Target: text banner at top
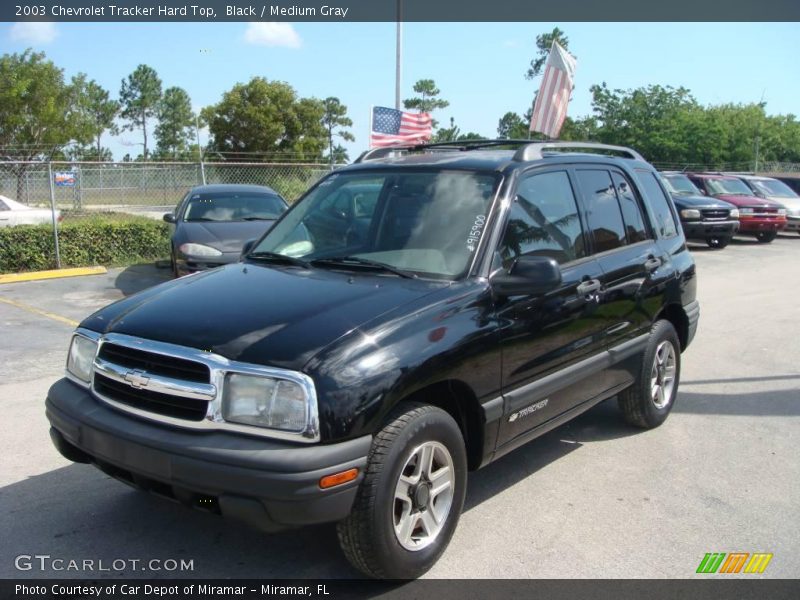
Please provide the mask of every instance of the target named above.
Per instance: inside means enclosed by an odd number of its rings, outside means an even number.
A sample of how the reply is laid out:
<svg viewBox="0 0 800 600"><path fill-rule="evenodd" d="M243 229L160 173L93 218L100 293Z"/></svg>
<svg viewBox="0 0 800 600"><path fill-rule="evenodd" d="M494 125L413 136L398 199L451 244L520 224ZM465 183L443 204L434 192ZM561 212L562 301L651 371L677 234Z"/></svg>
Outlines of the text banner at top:
<svg viewBox="0 0 800 600"><path fill-rule="evenodd" d="M71 0L32 2L12 2L0 2L0 21L109 22L160 22L165 21L212 22L287 21L344 22L406 21L411 22L460 22L483 21L501 22L584 21L606 22L669 21L800 21L800 2L796 0L728 0L722 4L717 0L672 0L668 2L651 2L636 0L500 0L278 0L257 2L242 0L198 0L186 2L179 0L118 0L114 2Z"/></svg>

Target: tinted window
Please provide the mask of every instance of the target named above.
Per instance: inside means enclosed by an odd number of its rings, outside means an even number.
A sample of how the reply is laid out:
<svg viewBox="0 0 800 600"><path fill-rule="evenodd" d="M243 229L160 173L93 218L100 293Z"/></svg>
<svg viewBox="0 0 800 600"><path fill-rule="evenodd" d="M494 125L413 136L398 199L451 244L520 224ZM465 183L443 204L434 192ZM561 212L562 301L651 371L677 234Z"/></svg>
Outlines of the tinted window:
<svg viewBox="0 0 800 600"><path fill-rule="evenodd" d="M627 240L630 244L646 240L647 235L643 217L640 205L636 198L631 184L622 174L612 171L612 177L616 190L623 218Z"/></svg>
<svg viewBox="0 0 800 600"><path fill-rule="evenodd" d="M645 194L653 211L654 223L655 228L661 237L671 237L677 235L677 228L670 205L670 201L656 179L656 174L648 171L638 170L637 172L641 180Z"/></svg>
<svg viewBox="0 0 800 600"><path fill-rule="evenodd" d="M9 208L1 199L0 201L0 210L4 211L9 210Z"/></svg>
<svg viewBox="0 0 800 600"><path fill-rule="evenodd" d="M299 201L253 250L251 258L262 252L276 253L302 258L313 263L314 268L347 269L345 265L330 260L352 257L383 263L395 268L431 277L452 279L463 277L472 261L484 231L489 210L499 179L496 173L437 170L414 171L404 169L381 172L376 170L335 173L324 179Z"/></svg>
<svg viewBox="0 0 800 600"><path fill-rule="evenodd" d="M185 221L238 221L268 219L277 219L284 211L286 207L284 202L278 195L254 192L203 192L191 194L185 208L183 217Z"/></svg>
<svg viewBox="0 0 800 600"><path fill-rule="evenodd" d="M579 170L577 173L581 188L585 195L588 220L588 228L592 236L595 252L602 252L614 249L625 245L625 229L620 209L609 172L604 170Z"/></svg>
<svg viewBox="0 0 800 600"><path fill-rule="evenodd" d="M746 184L740 180L731 178L726 179L720 178L709 178L705 180L706 186L712 195L725 195L723 194L736 195L751 196L752 192Z"/></svg>
<svg viewBox="0 0 800 600"><path fill-rule="evenodd" d="M568 176L565 171L538 174L525 178L520 183L515 201L512 205L500 251L504 266L508 267L515 258L521 255L538 255L552 257L560 263L568 262L585 256L584 240L575 198Z"/></svg>

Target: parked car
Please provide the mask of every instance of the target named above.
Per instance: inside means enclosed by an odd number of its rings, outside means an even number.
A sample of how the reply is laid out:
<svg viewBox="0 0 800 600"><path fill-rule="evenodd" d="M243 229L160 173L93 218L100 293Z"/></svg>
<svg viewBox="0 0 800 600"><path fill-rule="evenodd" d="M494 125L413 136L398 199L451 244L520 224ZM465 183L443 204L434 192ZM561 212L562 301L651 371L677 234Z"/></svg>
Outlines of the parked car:
<svg viewBox="0 0 800 600"><path fill-rule="evenodd" d="M705 241L709 247L721 249L727 246L733 236L739 230L739 212L736 206L725 201L703 195L685 174L676 172L663 172L662 176L665 184L671 195L680 216L682 228L687 239Z"/></svg>
<svg viewBox="0 0 800 600"><path fill-rule="evenodd" d="M687 173L688 177L700 190L705 195L714 197L735 205L739 211L739 234L755 236L758 241L764 243L771 243L777 236L778 232L785 228L787 221L786 217L787 211L781 204L755 196L748 186L738 178L729 175L706 173Z"/></svg>
<svg viewBox="0 0 800 600"><path fill-rule="evenodd" d="M51 209L40 209L30 207L2 195L0 195L0 227L4 227L28 224L32 225L41 224L52 224L53 217ZM56 221L60 222L62 218L60 211L56 208Z"/></svg>
<svg viewBox="0 0 800 600"><path fill-rule="evenodd" d="M664 423L676 401L683 352L692 341L699 321L695 268L671 200L654 168L633 150L596 144L511 142L500 140L414 147L396 158L379 148L320 180L235 264L169 282L121 300L84 319L72 338L65 377L50 388L45 406L54 444L67 459L93 464L124 482L266 530L335 521L344 555L363 573L378 578L412 578L427 571L445 550L458 523L465 496L468 470L480 468L609 398L617 396L622 418L644 430ZM314 225L330 202L374 187L380 190L361 216L343 215L319 237ZM526 520L549 510L539 506Z"/></svg>
<svg viewBox="0 0 800 600"><path fill-rule="evenodd" d="M769 176L780 181L785 184L798 194L800 194L800 173L796 173L792 174L783 173L781 174L770 174Z"/></svg>
<svg viewBox="0 0 800 600"><path fill-rule="evenodd" d="M244 242L261 236L280 216L288 207L286 201L274 190L265 186L229 184L216 184L195 187L188 192L177 205L175 212L164 214L164 221L175 225L171 240L171 267L176 277L238 261Z"/></svg>
<svg viewBox="0 0 800 600"><path fill-rule="evenodd" d="M752 191L756 196L774 201L784 206L787 211L787 221L786 230L800 233L800 196L789 186L775 178L761 176L747 175L737 175Z"/></svg>

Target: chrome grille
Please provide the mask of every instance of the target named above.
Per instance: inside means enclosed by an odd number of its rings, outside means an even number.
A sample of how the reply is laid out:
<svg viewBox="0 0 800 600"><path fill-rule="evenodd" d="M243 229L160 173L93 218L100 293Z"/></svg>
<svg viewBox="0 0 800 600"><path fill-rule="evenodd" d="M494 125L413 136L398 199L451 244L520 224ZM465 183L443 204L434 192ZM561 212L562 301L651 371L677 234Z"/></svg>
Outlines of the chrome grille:
<svg viewBox="0 0 800 600"><path fill-rule="evenodd" d="M208 365L193 359L151 350L152 344L147 347L142 343L124 338L113 337L114 342L107 339L102 341L94 362L93 388L98 397L109 402L150 414L190 421L203 421L209 412L209 405L216 397L216 387L211 382L211 371Z"/></svg>
<svg viewBox="0 0 800 600"><path fill-rule="evenodd" d="M100 394L121 404L161 415L193 421L201 421L205 417L208 407L208 401L199 400L133 387L96 372L94 380L94 386L96 393Z"/></svg>
<svg viewBox="0 0 800 600"><path fill-rule="evenodd" d="M172 356L150 352L113 343L106 343L102 345L97 357L105 361L134 370L139 370L150 373L201 383L208 383L210 376L209 368L201 363Z"/></svg>
<svg viewBox="0 0 800 600"><path fill-rule="evenodd" d="M704 219L713 220L723 220L728 218L729 212L727 209L702 209L701 213Z"/></svg>

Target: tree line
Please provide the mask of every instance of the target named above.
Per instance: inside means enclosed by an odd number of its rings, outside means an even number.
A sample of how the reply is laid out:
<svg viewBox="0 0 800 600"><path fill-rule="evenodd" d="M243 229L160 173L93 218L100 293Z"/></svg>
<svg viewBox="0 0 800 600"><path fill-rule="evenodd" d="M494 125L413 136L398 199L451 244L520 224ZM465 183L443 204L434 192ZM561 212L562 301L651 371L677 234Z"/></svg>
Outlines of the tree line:
<svg viewBox="0 0 800 600"><path fill-rule="evenodd" d="M800 123L795 115L767 115L765 102L744 104L728 103L702 106L687 88L653 84L633 89L611 89L603 82L590 86L592 114L576 118L566 117L560 139L571 141L587 140L634 147L651 162L681 165L702 165L710 167L734 164L747 164L761 161L800 162ZM536 37L537 53L525 75L526 79L534 79L542 73L552 42L557 41L567 50L570 41L563 31L556 29ZM508 112L498 121L497 133L502 138L527 138L531 111L530 107L524 113Z"/></svg>
<svg viewBox="0 0 800 600"><path fill-rule="evenodd" d="M122 80L117 98L82 72L67 80L62 70L42 53L29 50L22 53L2 55L0 61L0 159L9 161L64 160L112 160L112 152L101 143L105 134L118 135L124 131L136 132L142 141L128 144L142 147L141 151L128 154L123 160L197 160L199 151L198 129L208 127L210 139L202 151L226 159L261 160L290 156L295 160L346 162L349 158L340 140L354 141L346 108L337 98L303 98L287 83L256 77L225 92L218 103L194 112L189 94L179 86L165 87L155 68L142 64Z"/></svg>
<svg viewBox="0 0 800 600"><path fill-rule="evenodd" d="M111 151L101 143L104 135L132 131L141 137L141 152L129 153L124 160L197 160L199 152L197 129L208 127L209 141L202 149L211 159L244 160L298 160L343 163L349 160L343 141L354 141L346 106L333 96L323 99L301 97L290 84L257 76L224 92L218 102L194 113L188 93L179 86L166 87L152 66L140 65L121 82L117 98L82 72L67 81L62 70L42 54L30 51L0 56L0 159L32 162L44 158L74 160L112 160ZM717 165L763 161L800 162L800 124L794 115L767 115L764 103L701 105L688 89L654 84L630 90L611 89L604 82L591 86L592 115L566 118L561 134L563 140L589 140L634 147L654 163ZM421 79L413 85L414 96L403 101L406 110L441 114L449 105L432 79ZM553 40L569 49L569 39L559 28L536 36L536 53L523 77L533 81L541 75ZM508 111L497 121L497 138L528 139L531 108L521 112ZM434 119L434 143L485 138L478 132L462 132L451 115L445 126Z"/></svg>

